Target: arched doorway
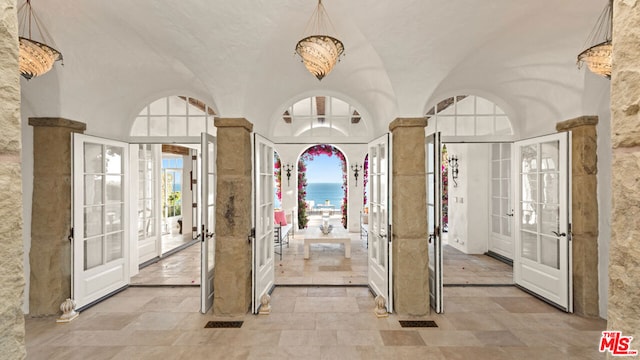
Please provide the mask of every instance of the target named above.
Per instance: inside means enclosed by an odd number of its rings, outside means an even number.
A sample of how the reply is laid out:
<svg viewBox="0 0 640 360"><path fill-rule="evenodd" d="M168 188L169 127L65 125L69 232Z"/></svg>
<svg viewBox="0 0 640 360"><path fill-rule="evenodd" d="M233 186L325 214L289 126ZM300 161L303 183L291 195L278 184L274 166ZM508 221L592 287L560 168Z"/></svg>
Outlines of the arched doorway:
<svg viewBox="0 0 640 360"><path fill-rule="evenodd" d="M311 147L304 151L298 160L298 223L300 229L306 228L309 221L309 217L327 209L333 213L338 212L342 226L346 229L348 221L348 195L347 172L347 163L343 152L334 146L327 144L319 144ZM319 166L319 172L332 172L332 177L316 175L311 179L308 178L309 166ZM341 173L335 172L339 165ZM314 163L316 159L322 160Z"/></svg>

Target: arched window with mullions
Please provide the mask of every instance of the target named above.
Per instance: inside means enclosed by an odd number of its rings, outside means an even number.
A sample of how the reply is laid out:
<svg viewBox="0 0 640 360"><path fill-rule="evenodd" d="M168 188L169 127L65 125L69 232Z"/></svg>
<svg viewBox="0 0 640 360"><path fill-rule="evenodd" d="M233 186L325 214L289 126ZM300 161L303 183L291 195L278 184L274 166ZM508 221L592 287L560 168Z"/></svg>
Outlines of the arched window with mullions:
<svg viewBox="0 0 640 360"><path fill-rule="evenodd" d="M178 141L191 142L190 140L198 141L202 132L216 135L213 119L216 114L214 110L202 101L185 96L169 96L154 101L143 108L135 119L130 132L132 140L145 138L143 139L148 142L151 138L161 140L165 138L171 138L172 142Z"/></svg>
<svg viewBox="0 0 640 360"><path fill-rule="evenodd" d="M273 129L273 136L278 137L314 138L321 137L342 138L363 136L368 134L367 122L356 108L350 104L338 98L330 96L313 96L298 101L287 107Z"/></svg>
<svg viewBox="0 0 640 360"><path fill-rule="evenodd" d="M427 131L440 132L442 136L508 136L513 135L513 128L510 120L504 111L496 104L491 101L481 97L472 95L459 95L442 100L429 110L426 114L429 124Z"/></svg>

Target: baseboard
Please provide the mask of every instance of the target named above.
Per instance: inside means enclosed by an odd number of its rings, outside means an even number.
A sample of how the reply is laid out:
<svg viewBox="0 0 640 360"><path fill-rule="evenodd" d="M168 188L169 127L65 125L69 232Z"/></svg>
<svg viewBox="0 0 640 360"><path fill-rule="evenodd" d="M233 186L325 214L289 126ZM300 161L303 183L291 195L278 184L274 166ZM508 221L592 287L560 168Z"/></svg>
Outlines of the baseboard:
<svg viewBox="0 0 640 360"><path fill-rule="evenodd" d="M513 267L513 260L508 258L504 256L491 251L488 251L484 254L504 263L512 267Z"/></svg>

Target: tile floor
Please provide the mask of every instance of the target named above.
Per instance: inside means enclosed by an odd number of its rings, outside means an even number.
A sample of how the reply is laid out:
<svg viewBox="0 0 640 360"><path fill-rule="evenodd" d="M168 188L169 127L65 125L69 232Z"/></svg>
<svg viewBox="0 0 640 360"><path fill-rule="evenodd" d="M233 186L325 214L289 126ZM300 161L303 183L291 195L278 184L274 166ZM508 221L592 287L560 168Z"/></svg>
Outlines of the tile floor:
<svg viewBox="0 0 640 360"><path fill-rule="evenodd" d="M601 319L589 319L563 313L514 287L444 287L444 314L433 314L424 318L437 321L438 328L401 328L398 321L410 318L394 315L379 320L373 313L373 299L366 286L319 286L315 284L366 284L366 249L357 233L352 235L352 259L345 259L342 245L313 245L310 260L302 260L302 234L299 230L280 262L276 256L276 287L272 295L272 314L267 316L246 315L234 318L219 318L199 313L199 287L132 287L83 312L79 318L68 324L57 324L54 317L26 318L27 359L344 359L604 359L598 351L598 340L607 323ZM445 283L486 284L490 280L501 284L511 277L511 268L486 256L467 256L455 250L445 248ZM199 245L195 245L147 268L146 283L170 284L179 279L197 285L199 272L191 264L199 264ZM244 320L241 329L204 329L205 324L212 320ZM284 284L308 284L304 286L288 286Z"/></svg>
<svg viewBox="0 0 640 360"><path fill-rule="evenodd" d="M367 251L366 244L357 233L350 233L352 250L350 259L344 259L344 247L340 244L315 244L311 246L311 258L306 261L303 257L303 248L304 230L297 230L295 236L291 237L289 247L283 245L283 256L281 261L278 254L275 258L275 268L276 284L320 284L367 285ZM513 284L512 267L485 255L467 255L446 244L443 248L444 284ZM131 279L131 285L200 285L200 247L197 243L140 270L140 273Z"/></svg>
<svg viewBox="0 0 640 360"><path fill-rule="evenodd" d="M170 255L155 263L142 268L139 273L131 278L131 285L200 285L200 243L198 242L185 249Z"/></svg>
<svg viewBox="0 0 640 360"><path fill-rule="evenodd" d="M509 265L490 257L486 255L478 254L468 255L449 245L443 245L443 284L447 285L492 284L500 284L502 285L513 284L513 268Z"/></svg>
<svg viewBox="0 0 640 360"><path fill-rule="evenodd" d="M401 328L398 321L407 318L394 315L379 320L373 313L373 299L366 287L276 287L272 295L272 313L268 315L247 315L235 318L217 318L199 313L199 289L186 287L130 288L85 311L70 324L57 324L54 317L26 318L27 359L334 359L601 359L605 357L598 352L600 333L606 326L605 320L584 318L563 313L513 287L499 287L445 288L445 314L433 314L426 318L436 321L438 328ZM241 329L204 329L205 323L214 320L244 320Z"/></svg>
<svg viewBox="0 0 640 360"><path fill-rule="evenodd" d="M341 285L366 285L368 272L367 263L367 252L366 243L360 237L360 233L349 233L351 240L351 256L348 260L344 256L344 246L340 244L310 244L310 259L304 259L304 236L305 230L296 230L294 236L290 238L289 246L283 245L283 256L275 255L275 281L276 285L292 284ZM308 225L309 229L319 225L320 219L316 222L312 221ZM335 227L341 226L338 219L332 219L331 224Z"/></svg>

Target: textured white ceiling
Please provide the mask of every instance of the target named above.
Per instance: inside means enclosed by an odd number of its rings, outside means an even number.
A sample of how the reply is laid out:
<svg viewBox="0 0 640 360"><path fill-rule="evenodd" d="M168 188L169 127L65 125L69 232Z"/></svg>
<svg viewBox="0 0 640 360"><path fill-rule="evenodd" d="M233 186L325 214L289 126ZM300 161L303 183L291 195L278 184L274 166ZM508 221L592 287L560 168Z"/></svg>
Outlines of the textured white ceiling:
<svg viewBox="0 0 640 360"><path fill-rule="evenodd" d="M149 102L165 95L189 95L209 103L222 117L245 117L255 124L256 130L266 134L271 125L293 101L312 95L333 95L350 102L373 121L373 134L384 132L389 122L398 116L421 116L438 101L453 94L472 93L489 98L505 109L523 133L542 132L554 122L584 114L585 77L596 76L575 68L575 60L604 5L605 0L546 0L524 1L502 0L327 0L323 2L346 49L346 56L321 83L309 74L293 51L317 2L313 0L184 0L127 0L32 0L32 6L64 56L64 68L57 64L50 74L22 83L24 111L32 116L61 116L88 123L88 133L122 137L127 134L134 116ZM606 87L609 82L589 79L589 84Z"/></svg>

